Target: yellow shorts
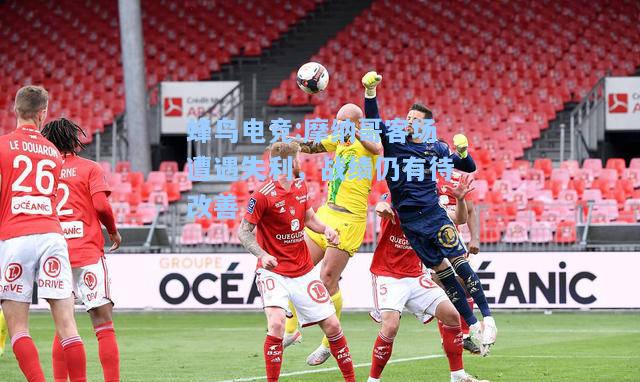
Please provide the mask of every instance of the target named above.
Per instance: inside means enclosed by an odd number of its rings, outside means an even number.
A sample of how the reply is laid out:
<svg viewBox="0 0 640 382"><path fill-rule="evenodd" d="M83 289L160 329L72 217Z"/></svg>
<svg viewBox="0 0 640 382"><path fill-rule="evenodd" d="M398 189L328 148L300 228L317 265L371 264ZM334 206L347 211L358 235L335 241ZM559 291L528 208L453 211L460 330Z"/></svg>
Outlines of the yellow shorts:
<svg viewBox="0 0 640 382"><path fill-rule="evenodd" d="M337 211L332 209L325 205L322 205L315 214L322 222L336 230L339 234L340 242L336 247L328 243L324 235L311 231L309 228L305 228L307 235L319 246L325 251L327 247L334 247L347 252L351 257L357 252L363 241L366 229L366 219L350 213Z"/></svg>

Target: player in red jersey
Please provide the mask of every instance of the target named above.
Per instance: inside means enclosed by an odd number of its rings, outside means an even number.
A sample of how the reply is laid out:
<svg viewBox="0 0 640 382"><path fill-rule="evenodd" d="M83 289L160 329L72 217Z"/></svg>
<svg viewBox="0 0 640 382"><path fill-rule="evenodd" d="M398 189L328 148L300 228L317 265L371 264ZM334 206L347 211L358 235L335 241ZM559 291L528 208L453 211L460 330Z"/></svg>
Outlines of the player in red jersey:
<svg viewBox="0 0 640 382"><path fill-rule="evenodd" d="M78 156L77 152L84 149L84 145L79 139L79 134L84 134L80 127L65 118L61 118L47 124L42 130L43 136L53 143L62 154L63 162L58 190L58 203L56 208L69 249L69 255L72 269L74 293L77 300L82 303L90 316L98 342L99 356L102 365L105 382L120 382L119 352L112 320L113 303L110 294L110 280L104 256L104 240L101 228L101 223L106 227L112 242L111 251L119 248L121 240L108 198L111 190L106 182L102 167L95 162ZM60 339L57 335L54 339L52 352L54 381L59 382L67 381L68 372Z"/></svg>
<svg viewBox="0 0 640 382"><path fill-rule="evenodd" d="M459 203L452 191L456 188L462 177L468 176L454 169L451 174L451 180L439 175L437 181L437 189L441 206L451 215L455 215ZM468 247L466 258L470 262L470 256L479 252L479 222L476 213L475 206L472 201L474 193L470 192L464 200L468 213L468 217L466 222L471 238ZM463 336L463 343L464 349L474 354L479 354L488 355L488 347L484 351L470 339L470 329L465 320L461 320ZM465 289L467 302L473 311L474 303L473 299ZM432 276L434 280L441 288L442 285L436 274ZM459 226L466 223L459 223L455 225L459 232ZM465 283L458 275L457 277L460 283ZM442 324L439 320L438 325L442 331Z"/></svg>
<svg viewBox="0 0 640 382"><path fill-rule="evenodd" d="M37 350L29 334L28 325L29 304L32 300L33 284L37 283L39 297L44 298L49 302L57 333L60 337L71 381L86 381L86 358L85 349L76 327L72 294L72 273L65 239L55 210L56 192L62 166L61 155L54 145L42 136L39 130L47 116L48 92L41 87L27 86L17 91L15 102L15 110L17 117L17 130L0 138L0 299L7 322L13 350L20 367L27 380L31 382L44 382L45 378L40 364Z"/></svg>
<svg viewBox="0 0 640 382"><path fill-rule="evenodd" d="M288 179L287 175L280 175L275 179L268 179L251 196L247 210L238 232L238 236L244 247L258 258L258 265L256 282L261 295L268 324L268 332L264 345L264 355L268 382L278 381L283 357L283 341L286 315L291 316L289 301L293 303L302 327L318 324L329 339L331 353L335 357L345 382L355 382L355 374L349 349L329 294L319 275L319 271L314 267L304 239L304 226L324 235L331 244L338 245L338 233L318 219L309 204L306 185L302 179ZM299 164L298 155L300 148L297 143L276 142L270 148L271 158L279 158L284 161L291 157L294 178L299 176Z"/></svg>
<svg viewBox="0 0 640 382"><path fill-rule="evenodd" d="M421 322L428 323L434 317L443 322L441 333L444 350L449 361L452 382L478 382L478 380L466 373L463 367L462 351L462 333L460 323L460 315L443 290L431 280L430 273L423 271L422 263L413 250L403 232L397 215L388 203L381 202L376 205L376 213L382 218L381 235L373 257L371 269L373 284L373 294L375 307L381 314L382 327L373 347L372 362L368 382L379 382L381 374L391 356L394 339L398 331L402 312L405 308L416 316ZM453 218L459 221L466 219L467 212L463 200L465 195L470 191L468 178L464 178L453 192L462 205Z"/></svg>

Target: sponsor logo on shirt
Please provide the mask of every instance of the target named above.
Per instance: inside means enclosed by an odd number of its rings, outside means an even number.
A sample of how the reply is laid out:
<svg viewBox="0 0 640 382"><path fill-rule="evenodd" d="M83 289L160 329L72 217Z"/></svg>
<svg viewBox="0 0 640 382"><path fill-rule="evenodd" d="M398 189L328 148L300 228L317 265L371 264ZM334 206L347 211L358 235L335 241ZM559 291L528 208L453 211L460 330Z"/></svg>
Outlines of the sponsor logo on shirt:
<svg viewBox="0 0 640 382"><path fill-rule="evenodd" d="M299 230L300 228L300 223L298 219L293 219L291 222L291 230L294 231L294 232Z"/></svg>
<svg viewBox="0 0 640 382"><path fill-rule="evenodd" d="M12 209L12 214L16 215L18 214L41 215L52 215L52 211L51 202L48 197L40 196L14 196L11 201Z"/></svg>
<svg viewBox="0 0 640 382"><path fill-rule="evenodd" d="M257 202L255 198L250 198L249 202L248 203L247 211L249 214L253 214L255 207Z"/></svg>
<svg viewBox="0 0 640 382"><path fill-rule="evenodd" d="M61 225L65 239L81 238L84 237L83 222L81 221L72 221L68 222L61 222Z"/></svg>

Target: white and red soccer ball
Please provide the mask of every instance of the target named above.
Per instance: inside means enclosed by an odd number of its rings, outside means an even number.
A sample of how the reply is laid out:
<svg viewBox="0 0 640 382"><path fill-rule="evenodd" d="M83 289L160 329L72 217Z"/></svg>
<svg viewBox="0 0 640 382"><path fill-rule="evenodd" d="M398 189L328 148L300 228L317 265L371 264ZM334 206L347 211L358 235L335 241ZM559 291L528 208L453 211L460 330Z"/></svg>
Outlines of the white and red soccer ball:
<svg viewBox="0 0 640 382"><path fill-rule="evenodd" d="M329 81L329 73L324 66L316 62L308 62L300 67L297 73L297 77L296 81L301 90L309 94L314 94L325 90Z"/></svg>

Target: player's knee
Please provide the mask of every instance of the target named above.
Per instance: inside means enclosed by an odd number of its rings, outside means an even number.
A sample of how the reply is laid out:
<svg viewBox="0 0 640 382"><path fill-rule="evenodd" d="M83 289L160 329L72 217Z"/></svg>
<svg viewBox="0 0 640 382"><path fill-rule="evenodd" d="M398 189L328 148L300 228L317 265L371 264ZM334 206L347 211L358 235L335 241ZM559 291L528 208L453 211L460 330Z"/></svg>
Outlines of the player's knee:
<svg viewBox="0 0 640 382"><path fill-rule="evenodd" d="M112 304L107 304L102 306L95 308L89 311L90 316L94 327L102 324L107 323L112 321Z"/></svg>
<svg viewBox="0 0 640 382"><path fill-rule="evenodd" d="M456 309L452 303L442 303L438 305L436 312L437 318L444 324L448 326L456 326L460 324L461 317Z"/></svg>
<svg viewBox="0 0 640 382"><path fill-rule="evenodd" d="M336 271L329 269L323 269L321 272L320 276L322 281L329 290L330 294L333 289L337 288L340 276Z"/></svg>
<svg viewBox="0 0 640 382"><path fill-rule="evenodd" d="M381 332L384 335L388 338L395 338L398 332L399 328L399 319L398 319L394 317L394 318L387 319L383 321Z"/></svg>
<svg viewBox="0 0 640 382"><path fill-rule="evenodd" d="M268 329L270 335L281 338L284 334L285 328L285 320L281 320L277 319L276 320L272 320L269 322Z"/></svg>
<svg viewBox="0 0 640 382"><path fill-rule="evenodd" d="M329 318L323 321L322 324L322 328L328 338L336 335L340 333L342 329L339 321L335 315L334 315Z"/></svg>

